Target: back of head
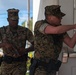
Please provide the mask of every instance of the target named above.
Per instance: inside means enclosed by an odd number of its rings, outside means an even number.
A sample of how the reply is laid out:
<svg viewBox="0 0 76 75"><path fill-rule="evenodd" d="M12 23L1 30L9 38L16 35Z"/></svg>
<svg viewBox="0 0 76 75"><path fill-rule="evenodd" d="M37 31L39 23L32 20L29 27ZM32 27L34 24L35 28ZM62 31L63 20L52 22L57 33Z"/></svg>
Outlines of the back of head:
<svg viewBox="0 0 76 75"><path fill-rule="evenodd" d="M46 6L45 9L45 15L53 15L58 17L62 17L66 15L62 12L61 13L60 7L62 6L58 5L49 5L51 6Z"/></svg>
<svg viewBox="0 0 76 75"><path fill-rule="evenodd" d="M14 20L18 20L19 18L18 14L19 10L14 8L10 9L7 10L8 14L8 19Z"/></svg>

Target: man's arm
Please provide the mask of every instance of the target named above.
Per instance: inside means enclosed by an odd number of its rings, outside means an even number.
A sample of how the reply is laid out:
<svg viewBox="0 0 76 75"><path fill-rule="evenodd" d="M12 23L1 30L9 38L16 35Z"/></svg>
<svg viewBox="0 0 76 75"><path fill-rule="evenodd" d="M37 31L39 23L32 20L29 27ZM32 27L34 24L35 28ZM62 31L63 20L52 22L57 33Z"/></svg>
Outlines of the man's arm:
<svg viewBox="0 0 76 75"><path fill-rule="evenodd" d="M40 30L39 28L40 32L41 32L45 34L60 34L68 31L74 29L76 29L76 24L72 25L65 25L55 26L51 25L53 26L46 24L48 23L41 25Z"/></svg>
<svg viewBox="0 0 76 75"><path fill-rule="evenodd" d="M73 29L76 29L76 25L63 25L55 27L53 26L48 25L45 29L44 32L47 34L60 34Z"/></svg>
<svg viewBox="0 0 76 75"><path fill-rule="evenodd" d="M75 46L76 42L76 32L71 39L69 36L70 35L66 35L64 39L64 43L70 47L71 48L73 48Z"/></svg>
<svg viewBox="0 0 76 75"><path fill-rule="evenodd" d="M12 44L7 42L2 42L4 43L0 43L0 48L2 48L2 49L7 51L7 50L12 52L13 53L14 53L18 56L20 56L17 50Z"/></svg>
<svg viewBox="0 0 76 75"><path fill-rule="evenodd" d="M34 51L34 42L32 42L30 47L26 48L27 49L23 48L20 48L19 53L22 54L27 54L29 52Z"/></svg>

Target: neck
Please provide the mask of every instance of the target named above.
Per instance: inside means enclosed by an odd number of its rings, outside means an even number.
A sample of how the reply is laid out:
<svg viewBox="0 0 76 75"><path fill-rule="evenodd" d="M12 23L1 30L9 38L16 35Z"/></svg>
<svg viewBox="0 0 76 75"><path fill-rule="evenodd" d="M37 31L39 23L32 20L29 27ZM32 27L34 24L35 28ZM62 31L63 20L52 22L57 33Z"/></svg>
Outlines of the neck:
<svg viewBox="0 0 76 75"><path fill-rule="evenodd" d="M17 32L18 26L17 27L13 27L9 26L11 31L13 32Z"/></svg>

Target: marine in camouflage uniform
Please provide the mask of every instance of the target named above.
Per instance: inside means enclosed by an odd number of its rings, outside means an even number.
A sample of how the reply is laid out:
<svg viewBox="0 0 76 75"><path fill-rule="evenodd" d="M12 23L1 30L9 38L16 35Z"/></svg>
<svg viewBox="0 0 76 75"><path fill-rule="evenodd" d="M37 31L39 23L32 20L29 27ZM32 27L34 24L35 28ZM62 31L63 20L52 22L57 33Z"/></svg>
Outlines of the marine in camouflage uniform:
<svg viewBox="0 0 76 75"><path fill-rule="evenodd" d="M38 21L35 26L35 41L34 45L35 49L35 59L37 59L44 60L44 58L46 62L49 61L50 61L50 59L58 60L56 59L58 58L61 51L64 37L68 34L65 33L57 35L55 34L46 35L48 34L43 34L40 32L39 31L40 26L44 24L45 22L46 24L46 21L45 21L41 20L43 21ZM39 67L35 70L37 70L35 74L35 75L47 75L47 72L46 74L45 69L40 66L40 70ZM52 71L49 75L55 75L56 71ZM42 24L41 25L41 23L42 23ZM44 26L45 26L46 25L44 25ZM43 29L43 28L42 27L42 29ZM42 69L41 70L41 68L42 68ZM42 72L43 73L41 73L41 72ZM53 72L53 73L52 74L52 72ZM40 74L39 74L39 73L40 73Z"/></svg>
<svg viewBox="0 0 76 75"><path fill-rule="evenodd" d="M34 34L35 38L34 43L35 52L34 55L34 59L37 59L41 61L48 62L52 59L53 60L55 61L58 60L59 55L62 49L63 43L64 38L68 35L66 32L64 32L60 34L47 34L44 32L45 28L49 25L55 25L51 23L50 23L45 19L46 20L41 20L36 22L34 30ZM50 6L46 6L45 9L45 16L48 15L53 15L59 18L63 18L61 17L65 16L65 14L61 12L60 7L59 5L52 5ZM44 64L40 65L39 67L39 65L36 67L34 75L56 75L56 70L50 70L49 74L47 74L47 72L44 67L45 66L41 66Z"/></svg>
<svg viewBox="0 0 76 75"><path fill-rule="evenodd" d="M18 25L16 29L14 29L9 25L5 26L4 26L0 28L0 42L1 40L0 47L4 48L3 49L4 57L3 56L3 61L1 65L1 72L2 74L0 75L25 75L26 71L27 71L26 64L27 58L27 54L29 51L33 51L34 47L33 49L33 35L31 31L29 29ZM9 9L7 10L8 12L8 19L12 20L14 23L14 21L18 21L19 18L18 15L19 10L17 9ZM31 46L27 49L25 49L26 44L26 40L28 40L31 44Z"/></svg>

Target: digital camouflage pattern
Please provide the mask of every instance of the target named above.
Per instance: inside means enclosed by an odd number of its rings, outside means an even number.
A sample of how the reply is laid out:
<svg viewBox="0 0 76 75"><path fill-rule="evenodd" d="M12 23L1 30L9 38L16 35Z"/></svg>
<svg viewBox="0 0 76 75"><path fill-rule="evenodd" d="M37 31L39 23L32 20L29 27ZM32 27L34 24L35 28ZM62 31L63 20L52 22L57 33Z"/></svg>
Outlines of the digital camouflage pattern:
<svg viewBox="0 0 76 75"><path fill-rule="evenodd" d="M45 67L40 66L36 68L35 73L34 75L56 75L56 71L52 70L54 71L50 71L50 73L47 73L44 68Z"/></svg>
<svg viewBox="0 0 76 75"><path fill-rule="evenodd" d="M51 59L57 60L61 51L63 43L63 41L64 37L68 34L65 33L61 34L44 34L39 31L39 30L42 24L43 26L44 23L48 23L44 20L40 20L42 21L37 21L35 25L34 32L34 37L35 35L34 42L34 47L35 51L34 56L35 59L38 59L45 62L49 62L50 58ZM56 70L51 70L49 74L47 71L46 71L44 66L38 66L35 70L35 71L34 75L56 75Z"/></svg>
<svg viewBox="0 0 76 75"><path fill-rule="evenodd" d="M4 62L2 62L1 69L1 75L25 75L26 71L27 71L26 62L13 62L12 64L8 64Z"/></svg>
<svg viewBox="0 0 76 75"><path fill-rule="evenodd" d="M23 48L25 48L26 44L26 40L30 41L28 42L33 42L33 36L32 32L28 29L20 26L18 26L17 32L13 32L15 33L11 32L10 27L11 26L4 26L6 27L1 27L0 30L0 41L4 42L8 41L7 42L12 44L18 52L20 55L20 51L19 53L18 49ZM3 52L5 55L14 57L15 54L17 57L17 54L15 50L3 49ZM14 31L14 30L13 29L13 31Z"/></svg>
<svg viewBox="0 0 76 75"><path fill-rule="evenodd" d="M13 32L15 33L11 32L11 31L9 26L4 26L6 27L1 27L0 30L0 41L3 42L7 42L12 44L13 46L14 48L15 46L14 50L7 49L3 49L4 56L5 55L13 57L18 57L17 52L21 55L24 55L25 53L25 51L22 51L22 52L18 50L22 47L23 48L25 48L26 44L26 40L30 41L28 42L33 42L33 36L32 32L28 29L20 26L18 26L17 32ZM2 75L25 75L26 71L26 60L25 60L21 62L13 62L10 64L7 63L3 61L1 65L1 71ZM15 51L16 50L18 51ZM26 57L27 59L27 56Z"/></svg>
<svg viewBox="0 0 76 75"><path fill-rule="evenodd" d="M51 6L46 6L45 9L45 14L48 15L53 15L58 17L62 17L66 15L62 12L61 13L60 7L62 6L58 5L49 5Z"/></svg>
<svg viewBox="0 0 76 75"><path fill-rule="evenodd" d="M40 61L45 62L41 64L48 63L50 60L56 62L54 60L57 60L61 51L63 45L63 41L64 37L68 34L67 33L57 34L45 34L43 31L46 26L45 24L48 23L46 24L51 25L45 20L40 20L42 21L37 21L35 25L34 32L34 38L35 36L34 41L34 47L35 51L34 56L35 59L39 59ZM60 7L59 5L53 5L49 6L46 6L45 9L45 17L48 15L53 15L57 17L62 18L64 15L65 17L65 14L61 12ZM51 69L53 70L50 69L50 73L47 72L49 71L45 69L45 67L46 69L45 65L41 66L37 64L39 66L36 67L34 75L56 75L56 68L55 70ZM45 25L43 26L45 27L42 26L42 29L41 26L41 25ZM42 30L42 32L39 31ZM47 68L48 70L49 68L50 67ZM52 58L53 60L51 60Z"/></svg>
<svg viewBox="0 0 76 75"><path fill-rule="evenodd" d="M10 18L12 20L18 20L19 18L18 14L19 10L14 8L10 9L7 10L8 14L8 18Z"/></svg>
<svg viewBox="0 0 76 75"><path fill-rule="evenodd" d="M57 34L44 34L40 32L39 31L40 26L45 23L47 22L45 20L41 20L41 21L36 22L34 32L35 39L34 37L35 44L34 42L35 54L35 58L38 59L52 59L57 60L61 51L62 48L64 35L66 35L66 33L60 34L55 35Z"/></svg>

